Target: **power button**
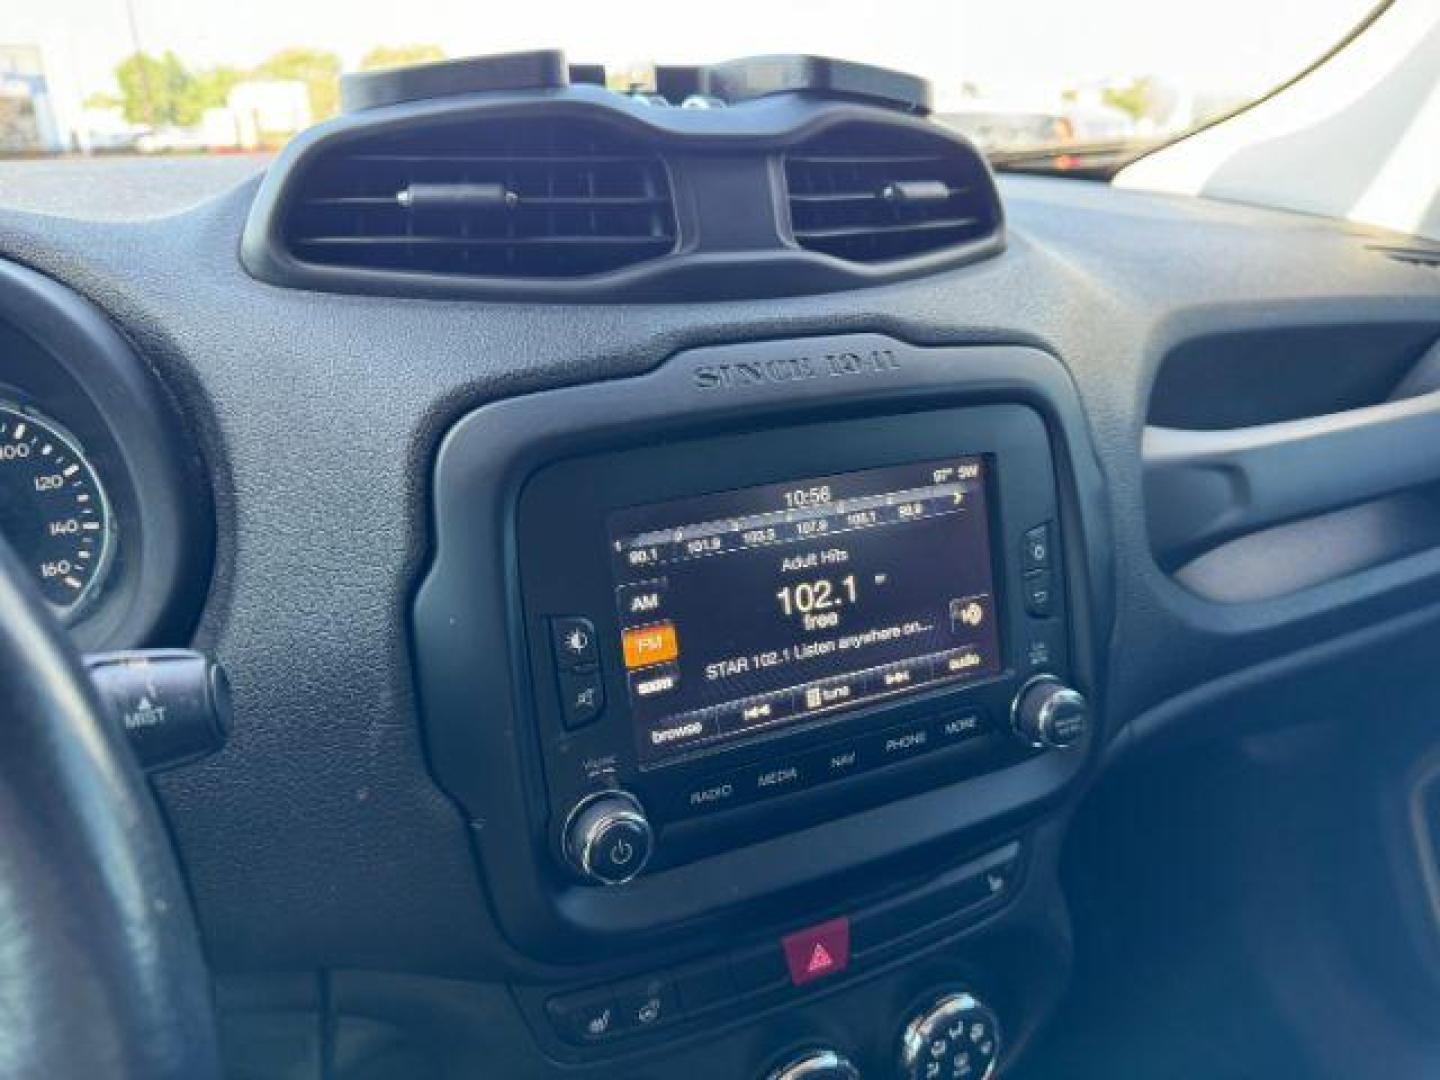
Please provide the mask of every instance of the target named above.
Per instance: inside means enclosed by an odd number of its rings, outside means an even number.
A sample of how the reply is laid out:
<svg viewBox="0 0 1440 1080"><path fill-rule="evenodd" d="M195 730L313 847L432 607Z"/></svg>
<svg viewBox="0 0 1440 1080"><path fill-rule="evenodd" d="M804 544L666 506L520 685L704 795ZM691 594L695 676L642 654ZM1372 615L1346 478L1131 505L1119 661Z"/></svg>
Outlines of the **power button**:
<svg viewBox="0 0 1440 1080"><path fill-rule="evenodd" d="M625 791L610 791L596 794L581 802L571 814L565 830L566 855L575 870L592 882L610 885L621 884L634 878L643 870L651 855L654 840L651 828L638 800Z"/></svg>
<svg viewBox="0 0 1440 1080"><path fill-rule="evenodd" d="M637 828L623 823L609 827L600 837L600 855L598 859L592 859L592 867L598 863L600 872L608 871L617 876L628 872L638 859L640 841Z"/></svg>

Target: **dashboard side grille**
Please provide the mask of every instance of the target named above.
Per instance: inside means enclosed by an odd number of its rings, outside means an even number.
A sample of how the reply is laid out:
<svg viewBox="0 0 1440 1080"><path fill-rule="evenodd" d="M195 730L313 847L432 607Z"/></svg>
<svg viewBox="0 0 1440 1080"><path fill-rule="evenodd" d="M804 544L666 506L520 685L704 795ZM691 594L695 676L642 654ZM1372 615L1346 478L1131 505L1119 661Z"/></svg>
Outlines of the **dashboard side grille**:
<svg viewBox="0 0 1440 1080"><path fill-rule="evenodd" d="M370 137L341 144L318 159L301 178L285 218L283 240L295 260L325 266L504 278L565 279L613 271L664 256L676 247L675 213L666 165L654 148L605 124L567 118L496 118Z"/></svg>
<svg viewBox="0 0 1440 1080"><path fill-rule="evenodd" d="M1001 218L999 203L982 160L973 149L942 134L867 123L856 123L835 128L792 149L784 158L792 234L800 247L857 263L879 263L941 251L996 234Z"/></svg>

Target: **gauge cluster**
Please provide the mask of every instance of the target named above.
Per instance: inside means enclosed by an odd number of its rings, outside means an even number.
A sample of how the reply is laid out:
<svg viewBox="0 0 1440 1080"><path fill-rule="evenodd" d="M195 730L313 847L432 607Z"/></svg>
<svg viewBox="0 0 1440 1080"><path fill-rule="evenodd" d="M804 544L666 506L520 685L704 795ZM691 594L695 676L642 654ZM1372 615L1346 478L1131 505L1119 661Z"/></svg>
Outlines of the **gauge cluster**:
<svg viewBox="0 0 1440 1080"><path fill-rule="evenodd" d="M112 549L112 518L104 485L76 438L53 420L13 402L0 400L0 531L21 558L47 602L64 617L82 611L86 600L103 587Z"/></svg>
<svg viewBox="0 0 1440 1080"><path fill-rule="evenodd" d="M206 475L187 428L157 378L112 323L87 300L29 269L0 262L0 533L30 570L32 583L83 649L92 651L185 643L208 588L213 554L213 512Z"/></svg>

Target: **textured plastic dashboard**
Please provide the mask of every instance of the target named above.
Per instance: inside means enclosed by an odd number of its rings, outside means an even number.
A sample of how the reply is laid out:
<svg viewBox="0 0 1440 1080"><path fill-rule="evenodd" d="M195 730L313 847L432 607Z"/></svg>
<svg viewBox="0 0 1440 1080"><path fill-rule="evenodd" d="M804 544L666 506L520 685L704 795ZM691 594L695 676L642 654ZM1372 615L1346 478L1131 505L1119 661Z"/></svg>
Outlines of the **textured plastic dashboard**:
<svg viewBox="0 0 1440 1080"><path fill-rule="evenodd" d="M428 467L442 433L464 413L496 398L650 371L680 349L714 343L847 332L879 332L919 344L1034 344L1062 358L1076 384L1106 480L1118 572L1107 700L1111 721L1152 727L1165 717L1182 723L1208 683L1315 648L1436 618L1440 595L1440 552L1431 551L1272 601L1235 606L1204 602L1155 566L1145 529L1139 451L1145 404L1160 356L1196 332L1274 324L1329 326L1362 322L1440 322L1436 277L1366 249L1373 236L1307 217L1122 192L1072 181L1003 181L1010 231L1008 250L996 259L896 284L831 295L746 302L565 307L347 296L274 288L251 279L238 263L236 245L257 186L252 181L180 216L127 224L0 211L0 254L55 276L102 305L153 363L182 402L212 467L218 521L216 582L198 637L232 672L237 725L223 754L159 784L195 893L212 961L222 969L360 967L482 974L505 952L492 928L462 819L426 771L403 622L425 554Z"/></svg>

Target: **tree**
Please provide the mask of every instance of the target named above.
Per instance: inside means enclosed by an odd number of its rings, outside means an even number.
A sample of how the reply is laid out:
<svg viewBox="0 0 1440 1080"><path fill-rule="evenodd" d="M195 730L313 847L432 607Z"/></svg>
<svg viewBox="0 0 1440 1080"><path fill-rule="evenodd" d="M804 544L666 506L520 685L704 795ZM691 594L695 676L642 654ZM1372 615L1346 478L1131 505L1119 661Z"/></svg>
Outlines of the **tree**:
<svg viewBox="0 0 1440 1080"><path fill-rule="evenodd" d="M132 123L143 123L152 127L169 126L191 127L199 123L207 109L223 106L230 91L244 76L238 69L219 67L192 73L174 53L167 51L158 58L142 52L133 54L118 65L114 74L122 92L118 101L110 95L92 95L86 104L105 108L105 103L121 105L126 119Z"/></svg>
<svg viewBox="0 0 1440 1080"><path fill-rule="evenodd" d="M312 119L318 121L337 114L339 106L339 81L341 62L337 55L328 51L302 47L293 47L274 54L255 69L254 76L258 78L280 80L292 80L304 82L307 86Z"/></svg>
<svg viewBox="0 0 1440 1080"><path fill-rule="evenodd" d="M1104 90L1102 99L1106 104L1126 112L1136 120L1140 120L1148 115L1155 103L1155 89L1154 81L1150 76L1135 79L1125 87L1112 87Z"/></svg>
<svg viewBox="0 0 1440 1080"><path fill-rule="evenodd" d="M361 70L369 70L445 60L447 55L440 46L432 44L404 44L391 46L381 45L371 49L361 58L359 66Z"/></svg>
<svg viewBox="0 0 1440 1080"><path fill-rule="evenodd" d="M222 66L196 72L191 79L185 95L188 108L199 120L207 109L225 107L229 95L234 86L245 77L243 72L234 68Z"/></svg>
<svg viewBox="0 0 1440 1080"><path fill-rule="evenodd" d="M118 95L105 91L97 91L87 96L83 102L83 106L87 109L103 110L123 107L123 99Z"/></svg>
<svg viewBox="0 0 1440 1080"><path fill-rule="evenodd" d="M124 115L129 122L146 124L152 127L167 125L185 126L197 122L200 116L193 112L193 103L186 100L192 78L174 52L167 51L158 58L143 52L134 53L119 64L115 72L120 89Z"/></svg>

